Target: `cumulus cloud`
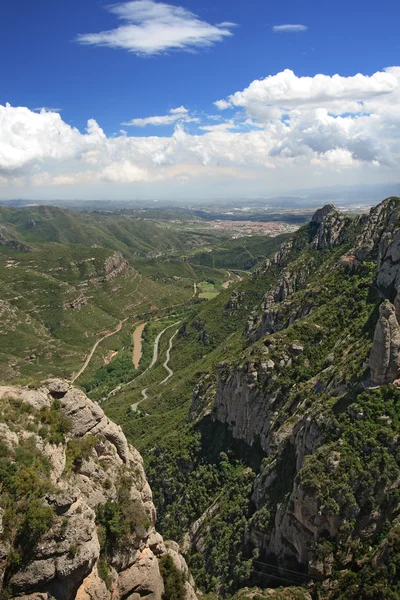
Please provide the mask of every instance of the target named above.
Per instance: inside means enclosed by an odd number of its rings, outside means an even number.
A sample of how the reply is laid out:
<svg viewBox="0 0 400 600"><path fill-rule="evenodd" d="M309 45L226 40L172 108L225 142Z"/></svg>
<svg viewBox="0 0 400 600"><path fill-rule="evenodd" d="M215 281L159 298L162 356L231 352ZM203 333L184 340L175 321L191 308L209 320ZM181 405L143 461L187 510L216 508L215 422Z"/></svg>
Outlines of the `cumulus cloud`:
<svg viewBox="0 0 400 600"><path fill-rule="evenodd" d="M5 107L0 105L0 169L7 170L19 169L32 161L54 160L59 161L79 157L82 152L104 141L106 137L103 131L94 120L89 120L86 134L81 134L78 130L65 123L59 113L43 110L39 113L32 111L25 107L12 107L7 103Z"/></svg>
<svg viewBox="0 0 400 600"><path fill-rule="evenodd" d="M272 30L277 33L284 32L302 32L307 30L308 28L307 26L300 24L284 24L282 25L276 25L272 27Z"/></svg>
<svg viewBox="0 0 400 600"><path fill-rule="evenodd" d="M236 25L229 22L224 22L217 25L213 25L203 21L193 13L185 8L151 0L136 0L128 2L121 3L108 7L109 11L116 15L123 23L117 28L102 32L81 34L77 36L77 42L83 44L109 47L119 49L124 49L140 55L151 55L171 50L192 51L200 48L209 47L232 35L231 29Z"/></svg>
<svg viewBox="0 0 400 600"><path fill-rule="evenodd" d="M206 115L194 134L185 130L185 121L192 118L188 109L183 106L172 109L164 116L134 120L129 124L138 125L174 123L175 129L171 136L131 136L124 133L107 137L95 120L89 120L86 131L82 132L63 121L60 114L43 110L39 114L24 107L0 106L0 185L11 190L23 185L40 188L69 189L77 197L82 189L116 189L123 184L162 193L166 190L199 190L199 185L214 190L229 190L230 181L236 180L233 193L266 193L273 184L274 190L312 183L343 183L347 178L352 181L396 180L400 158L400 67L392 67L369 76L359 74L352 77L317 75L313 77L298 77L289 70L252 83L246 89L234 93L225 100L233 113L228 120L219 115Z"/></svg>
<svg viewBox="0 0 400 600"><path fill-rule="evenodd" d="M283 112L289 109L314 108L324 107L335 114L341 114L347 112L357 113L365 111L364 103L368 100L393 93L399 89L399 79L394 68L368 76L360 74L348 77L344 77L337 74L332 76L318 74L313 77L297 77L294 72L288 69L260 80L255 80L246 88L233 94L226 99L219 100L214 104L220 109L235 107L244 108L250 115L262 120L269 117L271 108L275 107Z"/></svg>
<svg viewBox="0 0 400 600"><path fill-rule="evenodd" d="M167 115L157 116L153 116L142 118L135 118L128 122L121 123L122 125L131 126L144 127L148 125L158 126L163 125L168 125L173 124L179 121L184 122L193 122L198 121L198 119L190 116L188 110L183 106L181 106L176 108L170 109Z"/></svg>

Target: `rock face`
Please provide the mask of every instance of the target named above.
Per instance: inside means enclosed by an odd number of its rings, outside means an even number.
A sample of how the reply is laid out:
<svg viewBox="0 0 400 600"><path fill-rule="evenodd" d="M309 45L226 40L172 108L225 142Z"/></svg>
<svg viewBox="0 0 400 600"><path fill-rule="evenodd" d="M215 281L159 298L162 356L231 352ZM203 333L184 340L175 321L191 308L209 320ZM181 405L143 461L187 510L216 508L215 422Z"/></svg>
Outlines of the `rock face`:
<svg viewBox="0 0 400 600"><path fill-rule="evenodd" d="M113 278L122 272L128 266L128 262L124 258L120 252L114 252L114 254L105 261L104 271L105 273L105 279L108 280Z"/></svg>
<svg viewBox="0 0 400 600"><path fill-rule="evenodd" d="M271 261L266 261L263 271L265 272L272 267L281 269L276 286L265 294L263 302L251 315L246 329L250 342L255 342L265 335L279 331L299 318L306 316L308 312L308 306L293 308L290 304L291 296L297 291L303 287L313 268L312 261L296 263L293 253L297 246L296 234L291 239L283 243ZM337 210L334 205L330 204L316 211L309 225L309 240L312 250L319 250L332 249L344 242L351 224L350 219Z"/></svg>
<svg viewBox="0 0 400 600"><path fill-rule="evenodd" d="M267 354L234 367L227 364L220 364L217 370L217 381L212 408L212 418L227 425L235 438L261 450L268 459L255 480L252 499L257 510L265 504L266 498L278 486L283 475L278 469L279 456L285 454L284 478L294 480L294 485L275 514L274 521L266 531L255 522L250 524L247 531L247 541L262 552L264 556L274 555L278 563L284 565L287 560L294 560L305 566L313 560L311 549L318 532L324 530L336 535L342 521L327 523L327 516L319 514L317 498L302 487L296 476L302 467L306 456L315 452L322 442L323 416L320 420L306 416L289 421L282 417L290 407L291 400L284 396L279 386L272 386L279 370L283 371L292 359L289 355L283 356L282 365L277 365ZM191 415L195 416L200 400L194 394ZM301 345L292 343L292 355L301 356ZM200 521L192 533L201 536ZM203 391L201 384L196 392Z"/></svg>
<svg viewBox="0 0 400 600"><path fill-rule="evenodd" d="M340 244L343 243L344 237L347 227L350 223L350 219L336 209L335 205L329 204L316 211L311 220L311 231L316 230L315 235L311 243L313 249L320 250L327 249L331 249Z"/></svg>
<svg viewBox="0 0 400 600"><path fill-rule="evenodd" d="M397 229L399 225L395 223L399 220L400 204L398 198L389 198L370 210L370 213L362 217L360 221L361 230L355 242L355 255L357 259L363 261L369 259L378 258L378 267L379 267L386 247L387 248L389 240L393 238L393 234Z"/></svg>
<svg viewBox="0 0 400 600"><path fill-rule="evenodd" d="M8 247L17 251L28 253L32 252L32 248L21 242L4 227L0 225L0 246L4 246Z"/></svg>
<svg viewBox="0 0 400 600"><path fill-rule="evenodd" d="M330 576L336 560L323 546L327 539L340 545L348 524L358 519L351 539L367 539L393 509L384 506L385 488L379 491L379 510L369 511L362 493L354 503L341 503L342 488L337 493L337 508L325 503L325 498L321 492L319 474L326 471L330 475L345 464L342 438L328 444L326 434L339 436L337 425L326 408L327 398L350 398L364 374L370 344L344 331L340 332L332 345L323 346L330 315L318 318L318 310L331 303L329 283L319 268L322 260L325 271L341 280L343 266L334 252L326 254L327 260L317 251L334 249L344 243L347 251L352 245L351 256L357 269L348 270L343 279L349 281L359 270L370 278L371 314L376 300L376 281L393 301L385 300L381 306L369 360L372 384L378 385L390 383L400 376L400 202L389 198L367 216L351 221L330 205L316 212L308 229L308 239L302 244L307 250L307 262L302 264L302 257L296 251L296 234L265 267L265 271L275 269L277 273L264 297L262 304L251 314L247 329L248 345L241 355L219 364L214 378L203 378L194 390L189 419L196 420L205 416L227 426L233 438L240 440L264 457L253 487L252 500L256 509L248 524L246 532L248 547L258 548L265 563L273 556L279 566L295 564L318 576ZM345 411L355 423L366 418L362 408L355 405ZM354 558L350 549L346 556L340 554L339 561L344 569ZM358 361L354 374L346 371L349 356ZM319 357L315 371L310 368L310 354ZM308 464L313 464L315 478L306 476ZM196 534L201 539L201 518L196 523ZM377 279L373 280L374 266L364 262L374 262L377 267ZM311 313L316 316L302 322L296 322ZM307 332L304 338L297 338L297 331ZM357 488L358 482L350 481L349 489ZM382 414L383 423L390 418ZM292 373L303 373L296 379Z"/></svg>
<svg viewBox="0 0 400 600"><path fill-rule="evenodd" d="M0 423L1 441L9 448L11 455L20 442L29 438L50 464L48 491L41 499L42 506L52 508L54 515L49 529L42 535L31 551L28 558L12 568L8 567L13 550L13 537L5 520L4 512L0 509L0 591L3 585L11 591L11 597L30 596L36 598L55 598L59 600L104 600L137 599L144 595L150 600L161 600L165 584L160 573L159 560L169 554L177 568L185 574L188 599L196 599L189 571L177 545L169 547L154 529L156 514L152 499L152 494L144 473L141 456L127 441L120 427L107 418L100 406L88 399L84 393L63 380L50 380L38 389L6 386L0 387L0 405L10 402L29 406L30 432L20 425ZM102 545L98 520L99 507L118 505L129 517L119 543L109 547L106 554ZM35 422L47 410L57 410L68 423L68 431L63 442L53 444L34 429ZM87 450L78 455L76 450L85 446Z"/></svg>
<svg viewBox="0 0 400 600"><path fill-rule="evenodd" d="M73 309L75 310L79 310L88 303L88 299L82 291L79 296L71 301L69 301L63 304L63 310Z"/></svg>
<svg viewBox="0 0 400 600"><path fill-rule="evenodd" d="M400 371L400 327L397 321L395 307L387 300L380 305L380 315L376 327L369 360L371 372L371 383L375 385L380 385L390 383L399 377Z"/></svg>

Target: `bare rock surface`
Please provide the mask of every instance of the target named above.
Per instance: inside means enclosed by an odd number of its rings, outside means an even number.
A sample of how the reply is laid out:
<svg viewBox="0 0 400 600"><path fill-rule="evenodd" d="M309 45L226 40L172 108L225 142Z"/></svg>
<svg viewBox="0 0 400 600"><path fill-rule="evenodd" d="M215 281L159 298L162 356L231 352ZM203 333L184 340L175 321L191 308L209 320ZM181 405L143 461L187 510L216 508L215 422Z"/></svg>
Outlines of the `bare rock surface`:
<svg viewBox="0 0 400 600"><path fill-rule="evenodd" d="M371 372L371 383L375 385L380 385L390 383L399 377L400 369L400 328L396 316L395 307L387 300L380 305L380 315L375 330L374 338L371 350L369 361Z"/></svg>
<svg viewBox="0 0 400 600"><path fill-rule="evenodd" d="M312 218L311 223L312 226L318 226L317 230L311 244L313 249L322 250L327 248L331 249L343 242L345 232L350 222L349 218L339 211L338 211L334 205L329 204L316 211Z"/></svg>
<svg viewBox="0 0 400 600"><path fill-rule="evenodd" d="M29 436L35 443L37 448L49 459L51 467L51 486L40 502L51 508L54 514L50 527L40 538L25 560L10 572L7 568L8 556L13 550L12 541L3 522L4 511L0 511L0 590L4 584L12 593L11 597L26 598L30 600L46 600L51 597L60 600L117 600L128 598L136 600L145 595L150 600L162 600L164 584L159 567L159 560L167 554L171 554L177 569L183 572L187 580L188 600L194 600L196 596L187 566L178 548L169 549L154 528L156 514L150 489L143 469L141 456L127 441L120 427L107 418L100 406L68 382L60 380L48 380L39 389L5 386L0 386L0 403L12 400L28 404L33 412L32 420L43 410L51 408L57 402L58 409L69 421L69 430L62 443L54 444L32 432L0 422L1 439L12 449ZM100 505L118 504L128 517L121 540L104 554L96 515ZM70 444L90 439L87 451L71 465ZM104 573L104 561L108 564L106 577Z"/></svg>

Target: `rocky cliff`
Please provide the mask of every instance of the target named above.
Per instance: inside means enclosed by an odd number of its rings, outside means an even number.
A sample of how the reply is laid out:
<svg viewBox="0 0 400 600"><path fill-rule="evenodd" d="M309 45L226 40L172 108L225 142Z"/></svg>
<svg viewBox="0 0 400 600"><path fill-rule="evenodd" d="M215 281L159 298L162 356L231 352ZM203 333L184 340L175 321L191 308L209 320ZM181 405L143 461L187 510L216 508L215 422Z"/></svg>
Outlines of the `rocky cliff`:
<svg viewBox="0 0 400 600"><path fill-rule="evenodd" d="M61 380L49 380L37 389L22 387L0 387L0 589L7 590L7 597L54 598L58 600L85 600L138 599L144 595L151 600L161 600L165 585L159 568L176 572L185 587L188 600L196 598L189 571L176 543L166 541L155 531L156 512L139 453L128 443L121 429L107 418L100 406L88 399L82 391Z"/></svg>
<svg viewBox="0 0 400 600"><path fill-rule="evenodd" d="M214 377L203 378L194 391L190 419L201 419L203 414L224 425L234 438L263 453L264 458L254 483L252 495L255 511L247 526L245 545L260 552L265 563L273 561L285 571L291 564L297 573L302 571L326 581L327 597L345 598L332 592L329 581L334 569L360 572L369 561L366 547L375 548L389 531L392 523L396 526L399 512L398 489L400 467L396 452L400 431L395 417L399 394L394 386L379 388L395 381L400 375L400 330L396 316L400 315L400 201L390 197L367 215L352 221L330 205L316 212L308 227L301 230L264 269L276 269L275 283L266 292L263 304L252 313L248 328L248 348L235 358L219 364ZM369 389L369 380L377 389Z"/></svg>
<svg viewBox="0 0 400 600"><path fill-rule="evenodd" d="M306 242L313 251L331 250L342 245L351 238L354 228L354 223L330 203L315 212L308 226L283 244L272 260L267 262L259 272L266 272L272 269L277 271L276 282L274 287L266 292L262 304L251 313L247 328L248 337L251 342L256 341L266 334L270 334L280 330L293 323L296 319L304 317L312 310L312 302L301 306L293 306L291 302L292 294L304 287L311 273L317 268L321 258L318 252L310 253L306 256L300 256Z"/></svg>
<svg viewBox="0 0 400 600"><path fill-rule="evenodd" d="M316 211L312 218L310 225L310 231L312 239L311 244L312 248L318 250L331 249L345 242L346 234L350 228L351 220L337 209L334 205L330 204Z"/></svg>

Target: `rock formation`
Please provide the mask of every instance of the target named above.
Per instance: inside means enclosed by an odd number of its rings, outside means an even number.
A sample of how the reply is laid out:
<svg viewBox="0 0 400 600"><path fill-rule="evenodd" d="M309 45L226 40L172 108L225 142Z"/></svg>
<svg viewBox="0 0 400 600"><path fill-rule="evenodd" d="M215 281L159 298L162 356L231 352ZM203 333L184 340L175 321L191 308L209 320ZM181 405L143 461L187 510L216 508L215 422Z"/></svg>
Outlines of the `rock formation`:
<svg viewBox="0 0 400 600"><path fill-rule="evenodd" d="M369 360L371 372L371 383L375 385L380 385L390 383L400 376L400 327L396 318L395 308L387 299L381 305L379 310L380 314L376 327Z"/></svg>
<svg viewBox="0 0 400 600"><path fill-rule="evenodd" d="M73 309L75 310L79 310L88 303L88 299L82 291L79 296L76 298L70 301L65 302L62 306L63 310Z"/></svg>
<svg viewBox="0 0 400 600"><path fill-rule="evenodd" d="M108 280L115 277L124 270L125 270L129 263L124 258L120 252L114 252L114 254L105 261L104 272L105 270L105 279Z"/></svg>
<svg viewBox="0 0 400 600"><path fill-rule="evenodd" d="M343 242L345 232L351 220L333 206L335 205L329 204L316 211L312 218L310 225L310 229L313 234L316 228L316 231L311 243L313 249L319 250L333 248Z"/></svg>
<svg viewBox="0 0 400 600"><path fill-rule="evenodd" d="M29 430L21 419L0 423L0 435L3 446L8 447L11 458L18 445L28 438L49 462L50 468L48 490L40 500L42 507L49 507L53 512L51 524L22 560L15 561L15 540L5 512L0 508L0 589L6 586L12 597L29 596L33 598L64 600L116 600L125 599L136 600L143 596L151 600L161 600L165 584L160 573L159 560L167 554L171 557L176 568L186 576L187 600L196 600L191 577L177 544L165 542L154 528L156 516L150 488L146 479L140 454L129 445L120 427L107 418L100 406L88 399L82 391L61 380L50 380L38 389L4 386L0 387L0 408L11 402L11 406L28 406L22 414L29 414ZM104 533L100 533L97 517L101 506L118 507L127 514L119 542L104 549ZM69 426L62 442L49 441L40 426L45 415L58 413ZM78 448L87 449L77 454Z"/></svg>
<svg viewBox="0 0 400 600"><path fill-rule="evenodd" d="M361 217L360 222L361 230L357 237L355 244L355 255L358 260L363 261L369 259L378 258L378 266L379 268L384 248L388 243L388 237L393 238L392 234L398 227L398 221L400 209L399 198L388 198L377 206L372 208L369 214Z"/></svg>
<svg viewBox="0 0 400 600"><path fill-rule="evenodd" d="M25 244L21 242L3 226L0 225L0 246L4 246L8 247L17 251L28 253L32 252L32 248Z"/></svg>
<svg viewBox="0 0 400 600"><path fill-rule="evenodd" d="M308 307L303 307L299 310L291 310L289 305L291 296L298 290L302 288L313 267L311 260L296 264L291 253L296 249L296 234L291 239L284 242L272 260L265 262L264 273L272 266L283 268L282 269L275 288L267 292L260 307L251 313L247 328L248 337L250 341L255 342L264 335L276 332L292 323L299 318L308 314ZM348 228L351 222L349 218L336 209L334 205L330 204L317 210L313 216L309 225L309 236L311 248L315 250L331 249L342 243L346 237ZM292 259L290 266L286 266L290 258ZM257 272L263 272L263 268Z"/></svg>

